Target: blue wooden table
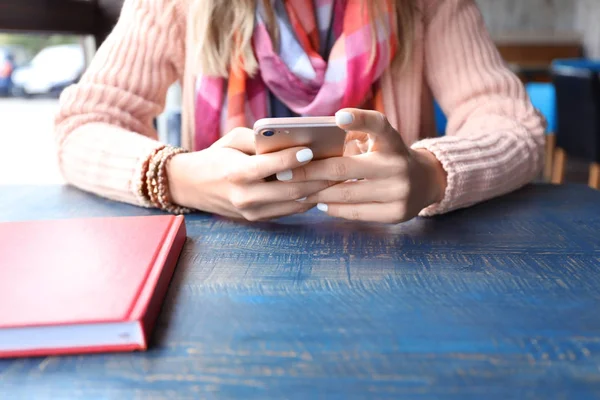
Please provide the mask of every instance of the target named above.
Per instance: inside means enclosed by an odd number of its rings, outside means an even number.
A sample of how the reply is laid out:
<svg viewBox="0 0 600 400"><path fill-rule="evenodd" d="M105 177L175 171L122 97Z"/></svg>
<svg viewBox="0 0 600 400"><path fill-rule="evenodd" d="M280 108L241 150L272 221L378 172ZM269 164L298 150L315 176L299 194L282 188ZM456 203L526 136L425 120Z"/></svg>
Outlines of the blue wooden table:
<svg viewBox="0 0 600 400"><path fill-rule="evenodd" d="M0 361L0 399L83 398L87 399L232 398L252 399L383 398L583 399L600 397L600 193L582 186L532 186L497 200L439 218L414 220L398 226L358 224L326 218L316 211L273 223L241 224L202 214L187 217L189 235L155 333L152 348L146 353L41 358ZM111 202L66 187L43 186L37 187L0 187L0 221L95 216L143 215L153 212Z"/></svg>

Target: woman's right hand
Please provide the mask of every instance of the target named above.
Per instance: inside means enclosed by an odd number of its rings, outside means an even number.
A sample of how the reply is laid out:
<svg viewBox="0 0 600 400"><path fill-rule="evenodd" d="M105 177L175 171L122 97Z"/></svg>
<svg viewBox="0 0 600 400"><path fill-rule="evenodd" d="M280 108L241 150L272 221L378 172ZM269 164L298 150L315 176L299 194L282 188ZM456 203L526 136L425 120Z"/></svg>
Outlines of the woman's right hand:
<svg viewBox="0 0 600 400"><path fill-rule="evenodd" d="M326 181L315 181L291 183L284 181L292 179L291 170L309 163L313 156L312 151L305 147L292 148L273 153L261 155L254 155L254 131L244 128L236 128L206 150L190 153L184 153L174 156L169 163L167 172L170 192L173 203L190 208L234 218L241 218L251 221L267 220L307 211L316 205L297 201L327 188L330 184ZM278 180L269 182L264 179L277 174Z"/></svg>

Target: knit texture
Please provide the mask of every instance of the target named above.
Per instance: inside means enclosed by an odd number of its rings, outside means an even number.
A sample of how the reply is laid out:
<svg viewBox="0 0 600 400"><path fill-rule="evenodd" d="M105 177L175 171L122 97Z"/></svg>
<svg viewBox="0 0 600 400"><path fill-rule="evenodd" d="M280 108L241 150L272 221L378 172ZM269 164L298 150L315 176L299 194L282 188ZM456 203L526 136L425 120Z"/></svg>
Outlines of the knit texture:
<svg viewBox="0 0 600 400"><path fill-rule="evenodd" d="M447 172L447 188L443 201L422 211L421 216L433 215L468 206L512 191L531 181L542 168L544 153L544 120L531 104L520 81L505 65L487 32L481 15L473 0L418 0L419 16L415 28L415 40L411 61L403 68L389 68L382 77L381 84L384 107L387 117L409 146L431 150ZM59 166L67 182L82 189L112 199L142 206L146 204L137 192L144 164L154 149L160 146L151 120L163 110L168 87L178 79L183 85L183 118L182 142L185 148L193 148L195 74L191 34L187 27L191 26L188 0L126 0L117 26L99 50L81 81L64 92L56 122ZM433 96L448 116L447 136L434 138Z"/></svg>

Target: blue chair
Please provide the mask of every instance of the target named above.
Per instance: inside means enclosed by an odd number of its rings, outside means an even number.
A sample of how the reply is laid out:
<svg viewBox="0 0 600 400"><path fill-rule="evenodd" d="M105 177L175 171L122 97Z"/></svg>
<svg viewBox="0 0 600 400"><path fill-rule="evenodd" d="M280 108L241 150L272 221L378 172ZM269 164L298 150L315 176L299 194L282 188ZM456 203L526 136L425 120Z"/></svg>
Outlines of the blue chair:
<svg viewBox="0 0 600 400"><path fill-rule="evenodd" d="M538 82L525 84L526 90L534 107L543 115L547 122L546 139L546 154L544 172L544 176L547 181L551 179L553 164L553 154L555 150L556 142L556 138L555 134L557 125L556 118L556 92L553 83L539 83Z"/></svg>
<svg viewBox="0 0 600 400"><path fill-rule="evenodd" d="M527 92L534 107L540 111L547 121L548 124L547 129L547 134L554 134L556 130L556 92L553 83L527 83L526 88Z"/></svg>
<svg viewBox="0 0 600 400"><path fill-rule="evenodd" d="M564 178L567 154L590 163L589 178L589 186L600 190L600 61L585 59L569 59L567 60L556 60L552 65L551 72L554 85L556 89L557 118L556 133L556 148L553 159L553 167L552 182L559 184L563 182Z"/></svg>
<svg viewBox="0 0 600 400"><path fill-rule="evenodd" d="M434 107L436 127L437 132L438 136L444 136L445 134L447 123L447 119L444 113L439 105L437 101L434 101Z"/></svg>

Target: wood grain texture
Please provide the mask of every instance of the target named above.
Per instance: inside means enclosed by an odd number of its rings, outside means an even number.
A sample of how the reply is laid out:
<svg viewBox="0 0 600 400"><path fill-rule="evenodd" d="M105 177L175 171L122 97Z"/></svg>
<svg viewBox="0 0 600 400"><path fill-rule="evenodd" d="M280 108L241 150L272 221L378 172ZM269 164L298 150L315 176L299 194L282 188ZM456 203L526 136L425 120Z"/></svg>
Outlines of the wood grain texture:
<svg viewBox="0 0 600 400"><path fill-rule="evenodd" d="M187 217L188 237L150 348L147 353L10 360L0 361L0 398L170 399L193 398L295 399L332 398L390 398L583 399L600 397L600 193L583 186L531 186L500 199L437 218L416 220L397 226L358 224L330 219L316 211L271 223L243 224L201 214ZM119 204L64 187L0 187L0 221L97 216L142 215L154 212Z"/></svg>
<svg viewBox="0 0 600 400"><path fill-rule="evenodd" d="M545 181L550 182L552 178L553 164L553 159L554 153L556 146L556 136L552 131L552 133L545 135L545 162L544 166L543 175Z"/></svg>
<svg viewBox="0 0 600 400"><path fill-rule="evenodd" d="M592 188L598 190L600 190L600 163L591 163L591 164L589 168L589 181L588 185Z"/></svg>
<svg viewBox="0 0 600 400"><path fill-rule="evenodd" d="M560 184L564 183L565 177L567 158L567 153L561 148L555 147L553 158L553 164L552 177L551 182L554 184Z"/></svg>

